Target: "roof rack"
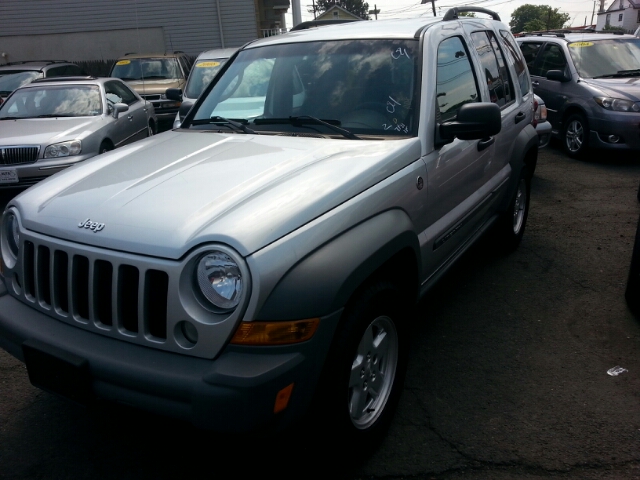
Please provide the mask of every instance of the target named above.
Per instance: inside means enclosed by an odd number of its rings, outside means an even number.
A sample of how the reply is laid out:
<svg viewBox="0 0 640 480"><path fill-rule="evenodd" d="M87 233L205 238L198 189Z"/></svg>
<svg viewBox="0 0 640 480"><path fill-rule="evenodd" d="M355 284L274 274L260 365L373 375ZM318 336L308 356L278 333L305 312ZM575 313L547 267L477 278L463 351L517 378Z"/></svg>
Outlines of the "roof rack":
<svg viewBox="0 0 640 480"><path fill-rule="evenodd" d="M447 21L454 20L459 18L459 13L474 12L478 13L482 13L490 15L494 19L492 20L501 21L500 17L496 12L480 7L455 7L448 10L443 17L443 21Z"/></svg>
<svg viewBox="0 0 640 480"><path fill-rule="evenodd" d="M563 38L568 34L578 34L582 33L597 34L608 34L623 35L626 33L622 31L598 31L593 28L586 28L582 29L558 29L542 31L527 32L523 32L518 35L521 36L541 36L545 35L554 36L558 37Z"/></svg>

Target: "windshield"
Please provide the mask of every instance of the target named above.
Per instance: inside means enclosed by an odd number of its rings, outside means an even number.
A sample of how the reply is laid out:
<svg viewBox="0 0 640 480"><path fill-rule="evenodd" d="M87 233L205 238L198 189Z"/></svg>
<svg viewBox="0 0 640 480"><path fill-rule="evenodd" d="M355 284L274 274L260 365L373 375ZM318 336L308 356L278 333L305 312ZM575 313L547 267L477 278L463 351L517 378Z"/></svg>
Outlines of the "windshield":
<svg viewBox="0 0 640 480"><path fill-rule="evenodd" d="M615 75L620 72L640 69L640 38L625 38L623 39L614 39L574 42L568 44L568 48L579 75L584 78L591 78L603 76Z"/></svg>
<svg viewBox="0 0 640 480"><path fill-rule="evenodd" d="M179 67L176 58L147 58L143 59L124 59L117 61L112 70L110 76L122 79L126 81L166 79L177 79L181 78Z"/></svg>
<svg viewBox="0 0 640 480"><path fill-rule="evenodd" d="M18 88L31 82L38 77L39 77L40 73L36 71L30 71L26 72L16 73L0 76L0 95L6 96L13 91Z"/></svg>
<svg viewBox="0 0 640 480"><path fill-rule="evenodd" d="M190 74L185 91L185 96L188 98L197 98L211 81L228 59L224 58L225 59L215 59L198 61L194 66Z"/></svg>
<svg viewBox="0 0 640 480"><path fill-rule="evenodd" d="M74 85L72 86L49 86L38 88L28 87L14 92L0 108L0 119L7 118L35 118L58 117L79 117L100 115L102 111L102 105L99 86L83 85Z"/></svg>
<svg viewBox="0 0 640 480"><path fill-rule="evenodd" d="M298 43L257 48L242 51L216 83L195 113L192 125L196 128L215 128L205 124L214 119L231 119L250 125L254 131L286 132L340 135L332 126L362 134L381 135L413 135L416 127L413 118L417 65L418 43L412 40L348 40L344 41ZM317 119L324 120L322 125Z"/></svg>

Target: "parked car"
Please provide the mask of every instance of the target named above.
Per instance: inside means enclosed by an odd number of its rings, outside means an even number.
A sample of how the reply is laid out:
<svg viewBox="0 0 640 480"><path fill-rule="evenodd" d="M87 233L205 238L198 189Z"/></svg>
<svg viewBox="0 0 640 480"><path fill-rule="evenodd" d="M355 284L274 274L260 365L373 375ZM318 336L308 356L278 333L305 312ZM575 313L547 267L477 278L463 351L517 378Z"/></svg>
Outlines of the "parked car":
<svg viewBox="0 0 640 480"><path fill-rule="evenodd" d="M185 53L177 51L172 53L152 54L127 54L116 61L111 69L110 76L122 79L142 97L153 104L159 120L173 120L177 113L181 102L167 99L165 93L168 88L184 89L191 67L190 59Z"/></svg>
<svg viewBox="0 0 640 480"><path fill-rule="evenodd" d="M31 61L11 62L6 64L0 65L0 96L3 100L15 89L39 78L48 78L66 76L87 76L82 68L75 64L64 60L48 60L46 61Z"/></svg>
<svg viewBox="0 0 640 480"><path fill-rule="evenodd" d="M538 139L533 124L533 94L524 58L509 30L496 13L480 8L451 8L443 18L398 19L319 28L257 40L244 46L198 98L180 128L68 170L10 200L0 228L4 292L0 291L0 346L24 362L34 385L85 402L98 397L181 418L221 432L273 431L303 420L328 430L333 441L347 444L351 455L381 437L399 400L409 352L411 308L482 234L491 231L494 244L506 251L516 248L522 239L529 210L530 183L537 161ZM469 18L464 12L487 14L492 18Z"/></svg>
<svg viewBox="0 0 640 480"><path fill-rule="evenodd" d="M37 80L14 91L0 107L0 187L21 187L31 185L67 167L112 149L152 135L156 128L156 119L153 106L142 99L118 78L69 77Z"/></svg>
<svg viewBox="0 0 640 480"><path fill-rule="evenodd" d="M524 36L517 39L526 59L532 79L535 93L545 101L549 113L548 118L553 128L553 134L560 138L567 154L576 157L583 155L589 147L613 150L640 150L640 137L638 130L640 119L640 39L632 35L605 33L557 33Z"/></svg>
<svg viewBox="0 0 640 480"><path fill-rule="evenodd" d="M547 118L547 109L545 104L541 97L534 95L534 106L535 110L533 123L539 138L539 148L541 149L547 146L550 141L552 131L552 127Z"/></svg>
<svg viewBox="0 0 640 480"><path fill-rule="evenodd" d="M629 308L636 316L640 317L640 219L639 219L633 248L631 261L625 294L626 301ZM640 202L640 189L637 196Z"/></svg>
<svg viewBox="0 0 640 480"><path fill-rule="evenodd" d="M166 94L167 98L182 102L181 108L175 117L173 128L179 128L181 121L180 112L183 112L182 119L188 110L184 108L192 105L205 88L212 80L226 62L237 50L236 48L229 48L225 49L216 49L205 51L198 56L189 75L184 91L175 88L173 92L167 91Z"/></svg>

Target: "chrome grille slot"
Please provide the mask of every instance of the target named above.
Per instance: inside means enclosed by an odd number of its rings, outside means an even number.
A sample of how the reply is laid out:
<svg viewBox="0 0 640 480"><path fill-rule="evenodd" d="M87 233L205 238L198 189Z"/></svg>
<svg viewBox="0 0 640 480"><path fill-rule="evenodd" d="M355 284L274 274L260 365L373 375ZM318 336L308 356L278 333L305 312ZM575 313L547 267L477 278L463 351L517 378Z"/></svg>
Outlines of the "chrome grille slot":
<svg viewBox="0 0 640 480"><path fill-rule="evenodd" d="M40 148L39 146L9 146L0 148L0 165L17 165L37 162Z"/></svg>
<svg viewBox="0 0 640 480"><path fill-rule="evenodd" d="M161 95L159 94L143 94L142 97L146 100L152 101L153 100L161 100Z"/></svg>
<svg viewBox="0 0 640 480"><path fill-rule="evenodd" d="M142 270L135 266L127 264L115 264L108 260L67 252L25 240L22 259L23 294L26 300L37 305L61 319L71 320L87 326L93 325L103 331L112 331L116 334L137 337L141 333L150 341L156 344L167 340L169 275L165 271L148 268Z"/></svg>

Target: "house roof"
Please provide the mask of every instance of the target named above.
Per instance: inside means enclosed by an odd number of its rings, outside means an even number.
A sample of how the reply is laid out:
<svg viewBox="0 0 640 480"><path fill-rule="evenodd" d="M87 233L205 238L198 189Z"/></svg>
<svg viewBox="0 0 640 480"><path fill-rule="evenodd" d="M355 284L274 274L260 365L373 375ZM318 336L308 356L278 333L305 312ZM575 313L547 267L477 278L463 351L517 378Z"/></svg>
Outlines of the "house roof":
<svg viewBox="0 0 640 480"><path fill-rule="evenodd" d="M328 18L333 16L333 11L337 10L348 16L352 17L355 19L361 19L361 18L345 9L337 5L334 5L321 14L316 17L316 20L321 20L324 18Z"/></svg>

